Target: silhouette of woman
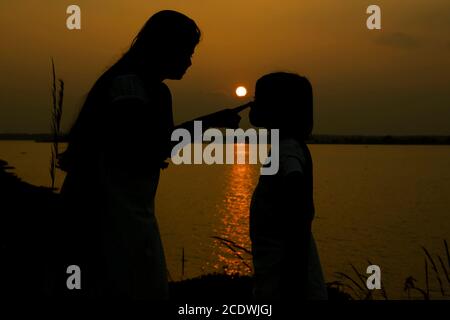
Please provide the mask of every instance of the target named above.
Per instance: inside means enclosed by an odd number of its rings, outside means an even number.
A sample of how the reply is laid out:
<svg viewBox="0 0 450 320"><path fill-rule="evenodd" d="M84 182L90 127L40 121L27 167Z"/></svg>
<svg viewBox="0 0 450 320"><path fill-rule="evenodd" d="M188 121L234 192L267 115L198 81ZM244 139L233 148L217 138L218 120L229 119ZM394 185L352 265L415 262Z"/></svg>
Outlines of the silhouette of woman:
<svg viewBox="0 0 450 320"><path fill-rule="evenodd" d="M63 295L89 297L114 296L135 298L168 299L168 286L164 254L154 210L154 201L159 179L160 169L167 166L165 160L170 156L171 146L170 136L174 128L173 122L170 89L162 82L166 79L180 80L191 65L191 57L202 35L195 22L181 13L166 10L156 13L146 23L122 58L101 76L90 91L79 115L69 134L68 150L60 157L59 166L68 173L61 191L63 206L59 239L65 239L59 253L61 257L59 271L64 280L57 280ZM227 109L196 120L203 120L203 127L237 127L240 119L235 111ZM78 265L81 270L81 290L66 290L66 268L70 265ZM192 121L181 126L192 130Z"/></svg>

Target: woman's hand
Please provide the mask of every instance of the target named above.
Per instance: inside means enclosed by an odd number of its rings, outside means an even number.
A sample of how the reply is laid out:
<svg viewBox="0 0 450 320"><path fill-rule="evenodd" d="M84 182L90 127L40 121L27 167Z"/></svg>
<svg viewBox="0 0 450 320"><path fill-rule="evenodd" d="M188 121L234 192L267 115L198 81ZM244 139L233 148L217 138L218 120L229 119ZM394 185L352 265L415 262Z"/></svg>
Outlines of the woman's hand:
<svg viewBox="0 0 450 320"><path fill-rule="evenodd" d="M174 129L178 129L180 128L188 130L191 134L194 134L194 121L202 121L202 129L206 130L210 128L228 128L235 129L239 128L239 123L241 119L238 113L251 106L252 102L250 102L243 105L233 108L228 108L205 116L183 123L175 127Z"/></svg>
<svg viewBox="0 0 450 320"><path fill-rule="evenodd" d="M234 129L239 128L239 123L241 119L238 113L251 106L252 102L250 102L243 105L239 106L235 108L231 108L225 109L209 115L203 117L199 120L203 120L203 126L208 128L212 127L221 128L229 128Z"/></svg>

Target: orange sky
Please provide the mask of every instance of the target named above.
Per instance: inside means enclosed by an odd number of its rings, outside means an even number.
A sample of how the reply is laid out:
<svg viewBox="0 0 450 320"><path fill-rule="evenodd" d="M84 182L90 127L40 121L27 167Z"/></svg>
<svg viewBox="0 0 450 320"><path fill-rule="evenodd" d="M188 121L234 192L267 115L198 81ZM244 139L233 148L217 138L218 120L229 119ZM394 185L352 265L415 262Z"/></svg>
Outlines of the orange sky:
<svg viewBox="0 0 450 320"><path fill-rule="evenodd" d="M0 132L49 132L51 97L50 55L54 57L58 75L66 81L64 128L68 129L73 122L87 92L97 77L127 49L132 39L150 15L162 9L179 10L194 19L202 29L203 37L194 57L193 65L182 81L167 81L173 93L175 120L181 121L245 101L234 96L235 87L241 84L247 86L252 97L254 82L263 74L275 71L293 71L309 77L315 89L316 124L315 133L357 134L450 134L450 0L404 0L371 2L359 0L336 1L332 0L244 0L192 0L188 1L126 0L67 1L43 0L3 0L0 4L0 28L2 33L0 93ZM82 12L82 31L70 31L66 29L66 7L71 4L80 5ZM371 4L378 4L382 10L382 31L371 31L366 28L366 7Z"/></svg>

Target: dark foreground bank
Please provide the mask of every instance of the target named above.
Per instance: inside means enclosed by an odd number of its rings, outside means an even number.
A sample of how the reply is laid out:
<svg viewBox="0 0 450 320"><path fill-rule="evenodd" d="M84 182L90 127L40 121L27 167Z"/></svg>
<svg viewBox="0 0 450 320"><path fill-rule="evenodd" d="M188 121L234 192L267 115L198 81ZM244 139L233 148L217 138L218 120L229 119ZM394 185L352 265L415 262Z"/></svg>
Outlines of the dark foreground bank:
<svg viewBox="0 0 450 320"><path fill-rule="evenodd" d="M50 271L49 267L57 251L53 248L62 248L55 235L56 228L62 228L57 223L59 219L58 205L59 195L49 188L32 185L23 181L12 172L13 168L9 166L6 161L0 160L0 254L1 258L0 271L1 295L13 298L30 298L52 296L46 282ZM171 300L176 301L203 301L208 302L241 301L252 301L252 278L248 276L217 274L211 274L192 279L170 283ZM330 300L349 300L349 296L330 285L329 292Z"/></svg>

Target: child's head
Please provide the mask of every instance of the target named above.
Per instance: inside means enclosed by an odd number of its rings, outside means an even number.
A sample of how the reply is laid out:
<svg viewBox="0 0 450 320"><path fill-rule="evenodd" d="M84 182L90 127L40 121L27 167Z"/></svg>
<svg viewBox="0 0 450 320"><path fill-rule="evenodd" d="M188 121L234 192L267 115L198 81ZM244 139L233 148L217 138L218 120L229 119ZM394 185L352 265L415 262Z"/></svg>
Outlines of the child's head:
<svg viewBox="0 0 450 320"><path fill-rule="evenodd" d="M312 132L313 126L313 101L312 86L307 78L291 73L278 72L265 75L257 81L255 89L255 100L251 108L250 115L250 120L252 125L272 129L280 129L281 134L298 138L304 139Z"/></svg>

